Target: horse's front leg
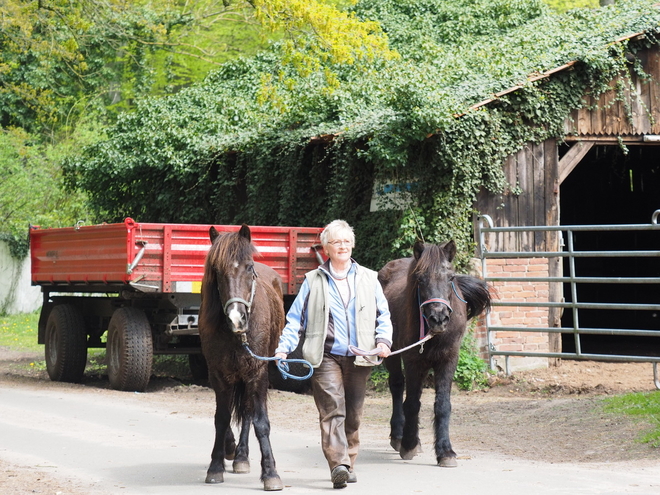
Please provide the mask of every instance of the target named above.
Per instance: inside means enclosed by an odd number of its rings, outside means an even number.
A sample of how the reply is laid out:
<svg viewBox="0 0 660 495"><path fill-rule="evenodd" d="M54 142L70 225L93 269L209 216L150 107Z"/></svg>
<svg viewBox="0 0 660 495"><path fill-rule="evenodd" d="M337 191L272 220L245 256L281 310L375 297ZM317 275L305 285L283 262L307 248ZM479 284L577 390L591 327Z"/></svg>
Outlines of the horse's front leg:
<svg viewBox="0 0 660 495"><path fill-rule="evenodd" d="M429 370L412 360L404 360L406 397L403 404L403 408L405 419L401 444L399 452L402 459L406 460L410 460L419 452L421 452L421 445L419 437L419 413L421 406L421 398L423 382Z"/></svg>
<svg viewBox="0 0 660 495"><path fill-rule="evenodd" d="M385 366L389 373L388 384L392 399L392 413L390 421L390 444L393 449L399 452L401 448L401 443L405 418L403 410L403 400L405 383L405 379L401 364L401 358L398 356L393 356L384 361Z"/></svg>
<svg viewBox="0 0 660 495"><path fill-rule="evenodd" d="M268 386L267 377L266 375L259 387L259 391L253 395L254 401L254 415L253 422L255 433L259 443L261 452L261 480L264 484L264 490L269 491L277 491L283 489L283 484L277 472L275 461L270 441L270 424L267 412L267 390Z"/></svg>
<svg viewBox="0 0 660 495"><path fill-rule="evenodd" d="M249 436L252 420L252 415L247 414L244 407L243 415L241 417L241 426L239 438L239 442L236 448L236 452L233 464L233 469L234 473L241 474L250 473L249 450Z"/></svg>
<svg viewBox="0 0 660 495"><path fill-rule="evenodd" d="M230 424L231 415L228 401L226 399L225 394L216 391L216 409L214 421L216 431L214 445L211 456L211 462L207 472L205 483L220 483L224 482L224 476L225 468L224 464L225 452L225 442Z"/></svg>
<svg viewBox="0 0 660 495"><path fill-rule="evenodd" d="M455 359L443 360L434 367L435 389L434 414L434 421L435 449L437 465L443 467L457 467L456 454L452 448L449 435L449 425L451 413L451 399L450 401L451 388L457 364L457 356Z"/></svg>

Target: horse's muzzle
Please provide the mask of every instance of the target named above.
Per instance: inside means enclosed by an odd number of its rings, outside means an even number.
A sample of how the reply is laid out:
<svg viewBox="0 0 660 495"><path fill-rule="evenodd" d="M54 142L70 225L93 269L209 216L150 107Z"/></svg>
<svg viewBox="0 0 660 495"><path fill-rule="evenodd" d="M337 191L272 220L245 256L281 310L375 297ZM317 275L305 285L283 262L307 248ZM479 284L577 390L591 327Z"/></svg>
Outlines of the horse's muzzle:
<svg viewBox="0 0 660 495"><path fill-rule="evenodd" d="M233 333L238 335L243 334L248 331L248 316L247 311L243 310L244 306L239 303L233 303L227 307L226 317L229 325Z"/></svg>
<svg viewBox="0 0 660 495"><path fill-rule="evenodd" d="M427 327L429 333L434 334L439 334L445 332L448 326L451 314L451 309L445 305L440 304L436 304L430 305L424 308L423 314Z"/></svg>

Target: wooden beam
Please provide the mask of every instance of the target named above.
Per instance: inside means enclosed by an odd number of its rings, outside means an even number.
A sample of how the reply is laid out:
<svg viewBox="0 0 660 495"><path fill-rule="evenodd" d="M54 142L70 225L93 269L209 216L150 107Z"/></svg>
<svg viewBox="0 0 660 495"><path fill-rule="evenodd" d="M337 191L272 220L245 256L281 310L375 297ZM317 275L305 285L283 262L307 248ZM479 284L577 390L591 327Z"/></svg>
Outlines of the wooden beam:
<svg viewBox="0 0 660 495"><path fill-rule="evenodd" d="M564 180L572 171L587 153L594 145L594 142L587 141L589 142L579 142L575 143L561 159L558 164L559 174L559 184L561 184Z"/></svg>

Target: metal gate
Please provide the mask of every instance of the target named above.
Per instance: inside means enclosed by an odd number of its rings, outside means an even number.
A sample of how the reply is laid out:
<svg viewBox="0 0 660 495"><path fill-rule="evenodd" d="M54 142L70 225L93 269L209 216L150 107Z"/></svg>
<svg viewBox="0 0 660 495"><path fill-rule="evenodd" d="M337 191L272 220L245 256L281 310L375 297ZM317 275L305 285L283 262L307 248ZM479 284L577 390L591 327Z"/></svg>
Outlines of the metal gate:
<svg viewBox="0 0 660 495"><path fill-rule="evenodd" d="M572 311L573 327L492 326L490 313L486 318L487 345L490 365L494 367L493 360L494 356L504 356L506 370L509 374L509 356L559 358L566 359L635 362L652 362L656 388L660 389L657 366L660 361L660 356L640 356L636 355L583 353L581 337L585 335L609 335L654 337L660 339L660 330L613 328L585 328L580 325L581 311L588 310L655 311L660 315L660 300L655 304L618 303L580 300L578 287L583 284L660 284L660 273L651 273L649 277L579 276L576 267L576 261L591 258L660 258L660 236L657 249L647 250L576 250L574 240L577 232L609 232L660 231L658 221L660 210L655 210L650 224L615 225L531 226L507 227L494 227L492 220L488 215L478 216L477 229L478 247L482 265L482 275L487 282L548 282L549 287L553 284L569 284L571 301L562 300L533 302L494 299L492 303L494 311L499 307L517 307L556 308L562 311ZM534 352L498 350L493 343L494 333L505 331L558 334L573 334L575 352ZM559 276L537 277L505 277L489 276L488 261L497 258L513 259L518 258L561 258L567 260L568 274L563 273ZM487 249L486 236L490 233L526 233L535 235L553 232L560 237L559 245L562 250L555 252L492 252Z"/></svg>

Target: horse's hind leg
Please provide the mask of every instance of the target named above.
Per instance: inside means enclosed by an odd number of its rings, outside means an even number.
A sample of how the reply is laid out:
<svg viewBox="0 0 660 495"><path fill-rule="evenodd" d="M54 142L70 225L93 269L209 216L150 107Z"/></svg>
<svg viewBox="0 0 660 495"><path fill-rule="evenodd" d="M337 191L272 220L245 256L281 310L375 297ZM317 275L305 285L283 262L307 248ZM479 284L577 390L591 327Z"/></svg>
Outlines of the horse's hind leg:
<svg viewBox="0 0 660 495"><path fill-rule="evenodd" d="M267 381L261 392L263 393L254 395L254 408L255 412L253 422L256 436L259 442L261 453L261 469L262 467L261 479L264 484L264 490L269 491L278 491L283 489L283 484L277 472L274 458L269 437L270 433L270 425L266 405Z"/></svg>
<svg viewBox="0 0 660 495"><path fill-rule="evenodd" d="M224 456L226 460L233 460L235 456L236 447L235 438L231 427L227 427L227 432L225 436L225 456Z"/></svg>
<svg viewBox="0 0 660 495"><path fill-rule="evenodd" d="M241 419L241 427L238 446L236 448L236 454L233 463L233 469L234 473L241 474L250 473L249 452L249 438L251 419L248 415L244 415Z"/></svg>
<svg viewBox="0 0 660 495"><path fill-rule="evenodd" d="M405 378L403 374L400 356L387 358L384 363L389 373L388 383L390 392L392 397L392 413L390 421L390 444L395 451L399 452L401 447L401 441L403 434L403 428L405 420L403 410L403 398L405 382Z"/></svg>

